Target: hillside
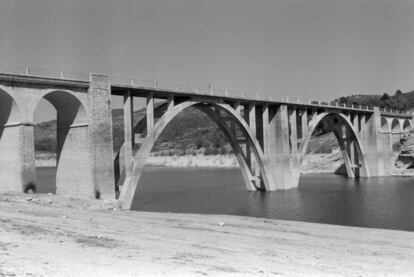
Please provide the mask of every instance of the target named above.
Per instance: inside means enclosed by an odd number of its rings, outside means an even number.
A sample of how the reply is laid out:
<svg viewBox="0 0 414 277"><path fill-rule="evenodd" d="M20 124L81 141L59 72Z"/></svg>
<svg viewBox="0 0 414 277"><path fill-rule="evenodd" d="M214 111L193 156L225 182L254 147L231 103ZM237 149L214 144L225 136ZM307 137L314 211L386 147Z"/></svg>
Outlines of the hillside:
<svg viewBox="0 0 414 277"><path fill-rule="evenodd" d="M383 95L354 95L346 97L341 97L335 100L340 103L349 104L359 105L378 106L382 108L396 109L399 110L414 111L414 91L403 93L398 89L393 95L386 93L381 94Z"/></svg>
<svg viewBox="0 0 414 277"><path fill-rule="evenodd" d="M206 155L227 154L231 154L232 150L224 135L213 121L206 115L194 108L188 108L176 117L167 127L161 135L156 144L153 150L153 154L162 156L206 154ZM376 106L398 109L414 110L414 91L406 93L402 93L398 90L392 97L387 94L381 95L354 95L347 97L342 97L336 100L342 103ZM56 152L56 120L40 123L35 128L35 140L36 150L42 152ZM333 149L338 147L336 139L332 136L318 132L314 137L309 148L314 153L331 153ZM113 123L113 129L114 151L118 152L123 142L123 109L117 109L112 111ZM134 111L134 122L136 123L144 117L144 110Z"/></svg>
<svg viewBox="0 0 414 277"><path fill-rule="evenodd" d="M228 154L233 153L229 144L228 144L224 135L219 129L215 123L204 114L193 108L189 108L177 116L167 127L161 135L154 147L153 151L161 155L182 155L199 153L208 155L213 154ZM35 145L36 151L43 152L56 152L56 120L45 122L35 125ZM123 135L123 110L117 109L112 111L113 121L113 129L114 151L118 152L124 140ZM134 122L136 123L144 117L144 110L134 111Z"/></svg>
<svg viewBox="0 0 414 277"><path fill-rule="evenodd" d="M160 155L164 156L169 155L186 155L203 154L207 155L228 154L232 154L232 149L224 135L218 127L208 116L194 108L188 108L176 117L166 128L158 140L152 151L154 155ZM56 120L45 122L35 125L35 147L37 152L56 152ZM112 111L113 121L113 129L114 151L118 152L123 142L123 112L120 108ZM322 136L320 140L316 139L311 142L313 152L330 153L337 145L335 138L330 136L328 137ZM144 110L134 111L134 123L138 122L144 117ZM322 135L318 133L318 137Z"/></svg>

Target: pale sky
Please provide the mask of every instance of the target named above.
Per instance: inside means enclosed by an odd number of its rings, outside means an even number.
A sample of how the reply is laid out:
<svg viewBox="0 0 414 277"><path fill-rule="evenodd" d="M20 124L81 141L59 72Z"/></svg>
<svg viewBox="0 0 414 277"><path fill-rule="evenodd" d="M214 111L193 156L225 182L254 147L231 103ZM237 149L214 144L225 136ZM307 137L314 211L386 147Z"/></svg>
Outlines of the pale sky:
<svg viewBox="0 0 414 277"><path fill-rule="evenodd" d="M269 94L329 100L343 95L394 92L398 89L409 91L414 90L414 1L410 0L192 0L69 0L0 0L0 64L40 67L79 72L96 72L143 79L192 83L264 92Z"/></svg>

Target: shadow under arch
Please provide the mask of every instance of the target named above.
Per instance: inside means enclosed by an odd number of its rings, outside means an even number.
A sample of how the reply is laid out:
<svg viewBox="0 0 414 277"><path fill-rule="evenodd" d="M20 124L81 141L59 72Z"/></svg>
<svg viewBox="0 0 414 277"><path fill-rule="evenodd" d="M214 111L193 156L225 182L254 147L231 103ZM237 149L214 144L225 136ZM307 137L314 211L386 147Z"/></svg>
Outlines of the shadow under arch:
<svg viewBox="0 0 414 277"><path fill-rule="evenodd" d="M391 125L391 129L392 133L398 134L402 133L402 127L399 120L395 118L395 119L392 120Z"/></svg>
<svg viewBox="0 0 414 277"><path fill-rule="evenodd" d="M166 110L156 123L154 128L154 132L150 134L146 134L146 138L137 151L134 156L133 171L131 180L125 182L120 192L119 201L124 209L130 209L133 200L138 187L138 183L143 171L146 159L149 157L150 152L159 136L169 123L180 113L184 110L190 107L196 108L208 115L217 124L224 134L233 148L242 171L246 184L248 190L264 189L251 184L251 173L248 168L246 158L239 144L226 125L225 119L231 119L239 128L250 147L257 163L265 189L268 189L272 183L271 176L266 173L263 162L263 152L256 138L250 130L247 124L241 116L232 108L228 105L224 104L192 101L186 101L178 104L170 110ZM146 122L145 118L135 127L141 129L145 128ZM163 112L161 106L156 110L155 115ZM224 113L224 117L219 114Z"/></svg>
<svg viewBox="0 0 414 277"><path fill-rule="evenodd" d="M76 195L77 191L81 191L84 184L90 181L91 175L89 162L88 125L88 116L87 111L80 99L70 92L62 90L53 90L42 96L33 107L33 115L37 108L41 99L46 99L57 111L56 126L56 193L65 194L71 193Z"/></svg>
<svg viewBox="0 0 414 277"><path fill-rule="evenodd" d="M411 121L407 119L405 119L403 125L403 132L407 133L411 131L412 130Z"/></svg>
<svg viewBox="0 0 414 277"><path fill-rule="evenodd" d="M370 175L369 170L364 155L364 151L362 144L355 131L351 122L345 115L337 113L321 113L312 120L309 123L306 136L299 147L299 168L303 161L313 133L318 127L322 127L324 130L333 132L337 140L341 150L348 178L354 178L356 175L360 176L369 177ZM358 161L352 161L352 156L347 152L350 152L350 147L348 143L344 138L344 135L348 135L347 139L353 142L355 146L354 147L355 154ZM359 168L358 172L356 172L355 168Z"/></svg>
<svg viewBox="0 0 414 277"><path fill-rule="evenodd" d="M386 133L390 132L391 130L390 124L389 124L387 119L383 117L381 117L381 132Z"/></svg>
<svg viewBox="0 0 414 277"><path fill-rule="evenodd" d="M0 140L5 129L9 126L13 125L20 124L21 116L20 110L16 101L11 95L4 90L0 89Z"/></svg>

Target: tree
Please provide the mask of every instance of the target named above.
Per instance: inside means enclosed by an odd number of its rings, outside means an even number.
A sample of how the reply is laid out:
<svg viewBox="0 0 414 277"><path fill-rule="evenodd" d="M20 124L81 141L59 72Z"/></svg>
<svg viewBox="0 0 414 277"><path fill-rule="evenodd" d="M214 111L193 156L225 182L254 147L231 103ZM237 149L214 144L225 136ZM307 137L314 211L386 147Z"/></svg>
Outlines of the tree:
<svg viewBox="0 0 414 277"><path fill-rule="evenodd" d="M395 92L395 96L399 96L403 94L402 93L401 90L398 90Z"/></svg>
<svg viewBox="0 0 414 277"><path fill-rule="evenodd" d="M386 93L384 93L381 98L382 101L386 101L390 99L390 96Z"/></svg>
<svg viewBox="0 0 414 277"><path fill-rule="evenodd" d="M348 98L344 97L340 97L339 100L340 103L347 104L348 102Z"/></svg>

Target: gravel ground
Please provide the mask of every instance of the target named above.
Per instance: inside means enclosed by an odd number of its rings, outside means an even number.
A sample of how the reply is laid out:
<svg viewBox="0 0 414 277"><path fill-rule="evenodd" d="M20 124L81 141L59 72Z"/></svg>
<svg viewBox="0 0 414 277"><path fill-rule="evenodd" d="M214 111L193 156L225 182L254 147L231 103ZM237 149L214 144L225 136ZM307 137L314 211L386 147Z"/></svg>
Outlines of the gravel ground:
<svg viewBox="0 0 414 277"><path fill-rule="evenodd" d="M0 276L414 276L414 233L409 232L349 227L232 216L158 213L120 211L115 202L107 201L70 199L53 195L2 194L0 198Z"/></svg>

